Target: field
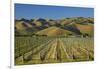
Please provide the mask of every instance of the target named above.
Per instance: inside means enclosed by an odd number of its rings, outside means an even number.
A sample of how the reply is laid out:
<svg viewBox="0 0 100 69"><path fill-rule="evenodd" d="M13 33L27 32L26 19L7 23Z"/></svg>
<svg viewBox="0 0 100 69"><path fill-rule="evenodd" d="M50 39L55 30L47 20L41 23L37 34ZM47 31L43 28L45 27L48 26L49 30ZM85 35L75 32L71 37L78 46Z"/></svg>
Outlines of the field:
<svg viewBox="0 0 100 69"><path fill-rule="evenodd" d="M90 61L94 60L94 39L92 38L86 37L88 38L76 37L54 37L38 36L30 36L32 37L28 36L27 37L21 36L16 36L15 39L15 65L19 65L32 64L37 64L52 63L70 62L85 61Z"/></svg>
<svg viewBox="0 0 100 69"><path fill-rule="evenodd" d="M94 23L94 9L92 8L71 7L55 6L49 6L43 5L45 6L39 5L34 5L16 4L15 6L15 10L14 29L14 64L17 65L23 65L38 64L57 63L74 62L93 61L94 59ZM23 14L23 10L25 10L24 12Z"/></svg>

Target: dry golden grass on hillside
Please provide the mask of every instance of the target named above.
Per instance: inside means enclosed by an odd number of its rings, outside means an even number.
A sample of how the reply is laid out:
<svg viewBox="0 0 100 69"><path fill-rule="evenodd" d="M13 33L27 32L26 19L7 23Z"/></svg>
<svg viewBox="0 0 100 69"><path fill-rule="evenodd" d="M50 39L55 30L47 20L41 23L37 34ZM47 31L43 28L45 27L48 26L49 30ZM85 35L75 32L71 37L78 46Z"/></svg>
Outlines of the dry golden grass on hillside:
<svg viewBox="0 0 100 69"><path fill-rule="evenodd" d="M93 32L94 28L94 26L92 25L87 25L75 24L76 26L80 31L80 32L84 33L88 33Z"/></svg>
<svg viewBox="0 0 100 69"><path fill-rule="evenodd" d="M57 27L50 27L48 28L43 30L36 33L36 34L41 35L53 36L57 36L70 34L73 33L67 30L62 29Z"/></svg>

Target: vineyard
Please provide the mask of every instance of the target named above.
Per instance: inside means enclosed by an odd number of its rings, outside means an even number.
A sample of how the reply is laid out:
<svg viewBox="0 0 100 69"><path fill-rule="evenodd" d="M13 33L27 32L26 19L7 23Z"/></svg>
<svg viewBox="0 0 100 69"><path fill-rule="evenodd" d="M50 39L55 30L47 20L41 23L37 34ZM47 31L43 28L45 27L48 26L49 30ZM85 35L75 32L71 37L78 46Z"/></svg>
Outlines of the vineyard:
<svg viewBox="0 0 100 69"><path fill-rule="evenodd" d="M20 36L21 37L16 36L15 39L15 65L31 64L36 64L51 63L67 62L85 61L90 61L94 60L94 45L93 38L88 38L76 37L78 38L74 37L70 38L60 37L54 37L38 36L34 36L30 37L28 36L26 37L22 36L24 37Z"/></svg>
<svg viewBox="0 0 100 69"><path fill-rule="evenodd" d="M15 4L15 10L14 29L14 64L17 65L23 65L38 64L57 63L74 62L89 61L93 61L94 59L94 23L94 9L92 8L71 7L55 6L49 6L43 5L45 6L39 5L31 5L19 4ZM24 12L23 14L23 10L25 10ZM81 13L83 14L78 14ZM56 12L57 10L57 14Z"/></svg>

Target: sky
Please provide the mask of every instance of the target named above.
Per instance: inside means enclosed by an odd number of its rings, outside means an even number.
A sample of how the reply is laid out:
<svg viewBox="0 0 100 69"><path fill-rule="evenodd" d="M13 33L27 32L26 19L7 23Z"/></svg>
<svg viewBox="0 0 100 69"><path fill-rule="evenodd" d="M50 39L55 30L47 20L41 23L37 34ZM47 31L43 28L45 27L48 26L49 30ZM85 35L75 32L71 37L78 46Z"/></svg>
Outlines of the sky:
<svg viewBox="0 0 100 69"><path fill-rule="evenodd" d="M25 18L26 19L40 18L55 19L67 18L74 17L94 17L94 9L92 8L88 8L78 7L74 7L60 6L55 6L41 5L26 4L15 4L15 19Z"/></svg>

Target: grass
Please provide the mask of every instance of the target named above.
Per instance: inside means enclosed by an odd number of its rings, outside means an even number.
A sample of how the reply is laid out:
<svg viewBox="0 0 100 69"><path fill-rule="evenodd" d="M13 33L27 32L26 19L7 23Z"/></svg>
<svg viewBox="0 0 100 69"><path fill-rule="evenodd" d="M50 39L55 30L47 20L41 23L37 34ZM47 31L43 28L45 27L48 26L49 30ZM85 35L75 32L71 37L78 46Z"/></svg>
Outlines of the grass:
<svg viewBox="0 0 100 69"><path fill-rule="evenodd" d="M93 40L95 39L91 38L80 38L82 37L78 38L80 37L75 38L77 37L71 38L64 38L58 37L60 38L54 37L56 38L52 37L38 37L40 36L36 37L34 36L32 37L15 37L15 65L19 65L32 64L36 64L51 63L67 62L85 61L90 61L92 60L93 62L94 58L94 42Z"/></svg>
<svg viewBox="0 0 100 69"><path fill-rule="evenodd" d="M72 34L72 32L64 29L62 29L58 27L53 26L48 28L47 28L36 33L36 34L41 35L54 36L60 36L70 34Z"/></svg>

